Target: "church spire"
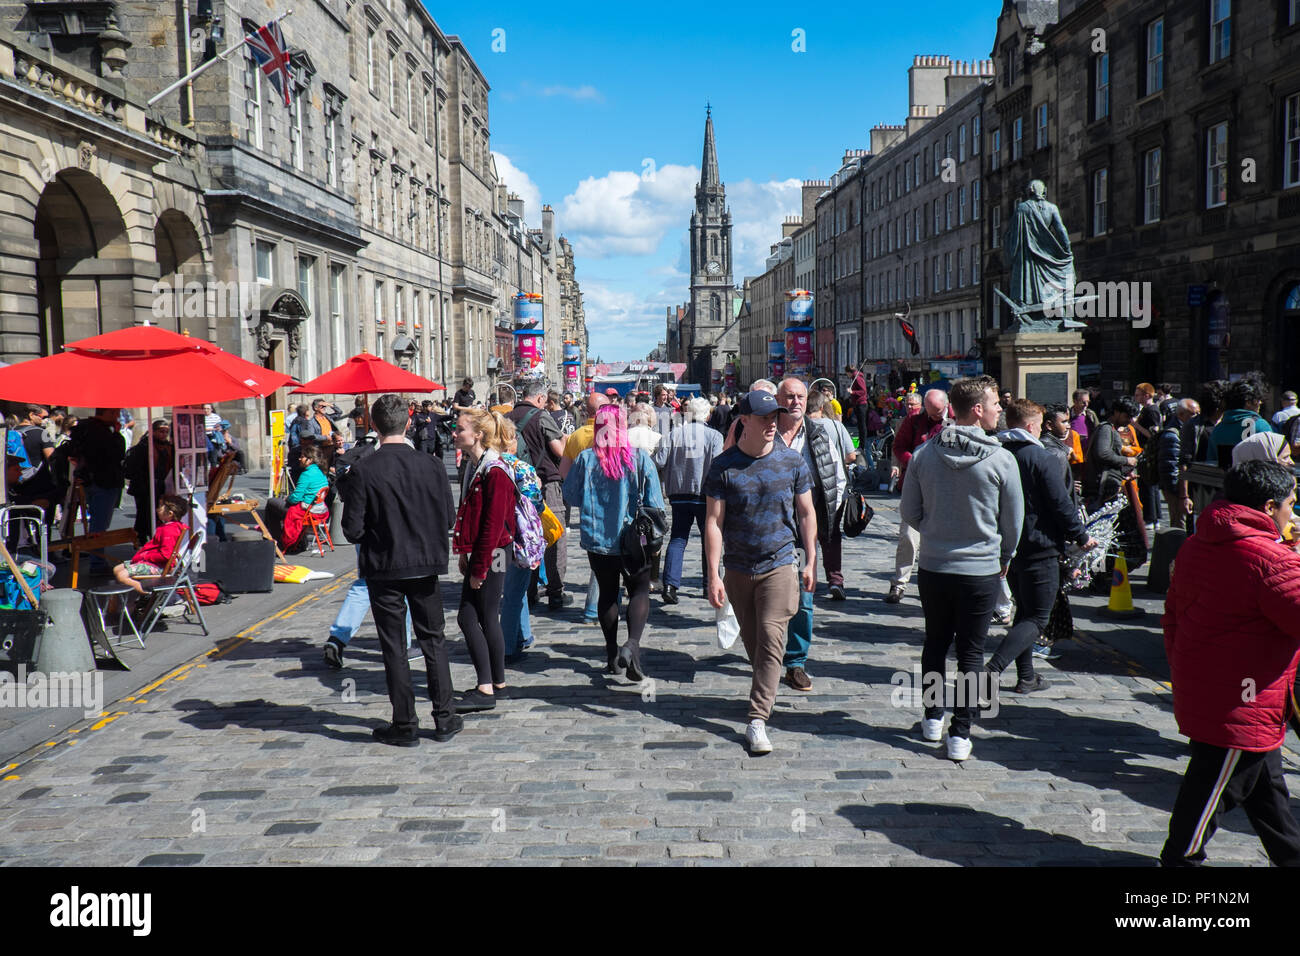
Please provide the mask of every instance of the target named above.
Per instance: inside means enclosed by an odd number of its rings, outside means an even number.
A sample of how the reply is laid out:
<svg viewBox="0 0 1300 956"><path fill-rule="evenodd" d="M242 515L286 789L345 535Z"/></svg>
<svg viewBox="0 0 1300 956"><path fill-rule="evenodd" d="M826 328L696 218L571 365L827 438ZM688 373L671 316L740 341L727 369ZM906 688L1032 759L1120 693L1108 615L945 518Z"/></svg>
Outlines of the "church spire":
<svg viewBox="0 0 1300 956"><path fill-rule="evenodd" d="M720 181L713 126L711 118L711 107L706 107L706 120L705 135L701 168L701 188L708 189L720 185Z"/></svg>

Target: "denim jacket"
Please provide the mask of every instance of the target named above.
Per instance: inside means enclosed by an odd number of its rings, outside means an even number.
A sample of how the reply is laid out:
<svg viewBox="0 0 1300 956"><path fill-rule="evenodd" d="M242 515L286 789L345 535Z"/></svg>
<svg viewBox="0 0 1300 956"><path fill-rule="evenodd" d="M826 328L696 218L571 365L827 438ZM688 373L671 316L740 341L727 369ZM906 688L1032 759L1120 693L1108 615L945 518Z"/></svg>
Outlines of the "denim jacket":
<svg viewBox="0 0 1300 956"><path fill-rule="evenodd" d="M635 514L638 506L638 475L644 475L644 505L661 509L665 507L658 475L650 455L640 449L634 449L634 471L626 473L618 480L609 479L601 469L594 449L586 449L576 458L563 484L563 498L566 505L580 508L581 547L586 551L601 554L616 554L620 552L619 535Z"/></svg>

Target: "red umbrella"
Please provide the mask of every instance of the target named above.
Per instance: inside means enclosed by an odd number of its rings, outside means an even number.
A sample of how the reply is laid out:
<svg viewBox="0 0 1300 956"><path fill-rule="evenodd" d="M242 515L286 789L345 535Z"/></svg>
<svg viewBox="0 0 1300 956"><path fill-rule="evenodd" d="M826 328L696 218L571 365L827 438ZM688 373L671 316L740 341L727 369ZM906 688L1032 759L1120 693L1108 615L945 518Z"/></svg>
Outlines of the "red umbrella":
<svg viewBox="0 0 1300 956"><path fill-rule="evenodd" d="M393 393L425 393L437 390L445 390L445 386L411 373L372 354L364 352L351 358L341 365L294 389L293 393L339 394Z"/></svg>

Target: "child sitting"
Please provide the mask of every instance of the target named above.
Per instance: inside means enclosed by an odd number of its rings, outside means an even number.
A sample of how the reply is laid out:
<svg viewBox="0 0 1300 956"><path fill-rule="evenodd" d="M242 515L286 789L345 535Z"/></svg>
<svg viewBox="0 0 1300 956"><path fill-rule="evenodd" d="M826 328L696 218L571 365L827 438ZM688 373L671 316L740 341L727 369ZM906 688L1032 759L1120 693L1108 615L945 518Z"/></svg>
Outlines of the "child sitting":
<svg viewBox="0 0 1300 956"><path fill-rule="evenodd" d="M131 587L142 595L146 593L138 578L161 576L186 530L182 521L188 509L185 501L177 496L167 495L159 502L156 509L158 524L152 539L135 553L129 562L120 563L113 568L113 575L119 583Z"/></svg>
<svg viewBox="0 0 1300 956"><path fill-rule="evenodd" d="M329 486L325 471L328 466L328 452L322 446L314 445L303 447L300 461L303 467L294 490L286 502L287 508L283 521L282 546L286 552L302 550L298 546L302 537L307 510L312 507L319 492Z"/></svg>

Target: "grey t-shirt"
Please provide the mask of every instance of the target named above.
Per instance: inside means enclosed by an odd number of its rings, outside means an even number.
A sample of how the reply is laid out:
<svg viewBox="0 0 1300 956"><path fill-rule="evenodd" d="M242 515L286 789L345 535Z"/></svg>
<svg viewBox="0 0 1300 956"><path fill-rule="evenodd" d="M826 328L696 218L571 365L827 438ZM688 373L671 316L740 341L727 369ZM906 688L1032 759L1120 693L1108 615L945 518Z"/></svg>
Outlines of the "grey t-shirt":
<svg viewBox="0 0 1300 956"><path fill-rule="evenodd" d="M724 568L752 575L760 574L794 562L798 532L795 497L812 488L811 474L801 454L775 443L771 452L761 458L750 457L734 445L713 460L703 488L707 497L720 499L726 504L723 526Z"/></svg>

